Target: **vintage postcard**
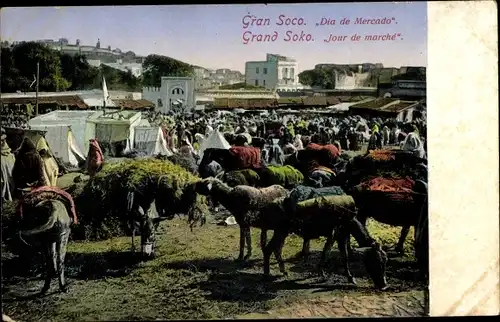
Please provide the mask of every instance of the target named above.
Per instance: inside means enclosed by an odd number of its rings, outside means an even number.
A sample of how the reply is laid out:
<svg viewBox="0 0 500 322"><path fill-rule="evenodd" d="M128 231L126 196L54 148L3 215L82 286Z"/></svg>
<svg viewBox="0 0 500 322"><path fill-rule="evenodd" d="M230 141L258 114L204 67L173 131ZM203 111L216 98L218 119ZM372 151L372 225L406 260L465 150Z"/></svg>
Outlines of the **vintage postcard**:
<svg viewBox="0 0 500 322"><path fill-rule="evenodd" d="M429 11L427 2L378 3L331 3L9 8L1 10L2 317L3 321L31 321L130 320L428 316L432 306L429 278L437 274L429 256L434 231L428 174L438 162L428 160L428 147L434 144L427 134Z"/></svg>

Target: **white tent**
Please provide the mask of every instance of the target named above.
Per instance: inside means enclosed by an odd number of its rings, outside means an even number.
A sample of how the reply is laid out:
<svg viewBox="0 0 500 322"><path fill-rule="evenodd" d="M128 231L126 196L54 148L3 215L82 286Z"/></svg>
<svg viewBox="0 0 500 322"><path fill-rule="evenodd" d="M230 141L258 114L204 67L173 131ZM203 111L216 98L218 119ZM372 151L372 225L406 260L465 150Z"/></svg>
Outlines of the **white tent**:
<svg viewBox="0 0 500 322"><path fill-rule="evenodd" d="M157 155L159 154L169 156L174 154L167 148L167 144L160 127L135 127L134 148L139 151L145 152L149 155Z"/></svg>
<svg viewBox="0 0 500 322"><path fill-rule="evenodd" d="M85 160L85 156L79 148L70 126L62 125L50 125L46 126L36 125L31 128L35 130L46 131L45 138L51 149L51 150L55 157L60 158L65 162L70 164L75 167L78 166L79 162Z"/></svg>
<svg viewBox="0 0 500 322"><path fill-rule="evenodd" d="M91 118L86 121L95 124L95 137L99 142L104 153L114 157L118 152L115 148L110 147L119 142L124 142L125 144L121 152L126 153L132 150L133 144L135 127L139 125L141 121L141 112L118 111L120 112L113 112L99 115L97 118Z"/></svg>
<svg viewBox="0 0 500 322"><path fill-rule="evenodd" d="M95 138L95 124L87 122L90 118L97 118L103 111L63 111L57 110L49 113L40 115L29 120L29 125L33 128L38 128L48 126L71 126L71 130L75 138L79 148L84 155L87 155L89 147L89 139Z"/></svg>
<svg viewBox="0 0 500 322"><path fill-rule="evenodd" d="M214 130L208 137L204 139L200 145L199 153L200 159L201 161L203 157L203 151L209 148L228 149L232 148L231 147L231 146L224 137L218 130Z"/></svg>

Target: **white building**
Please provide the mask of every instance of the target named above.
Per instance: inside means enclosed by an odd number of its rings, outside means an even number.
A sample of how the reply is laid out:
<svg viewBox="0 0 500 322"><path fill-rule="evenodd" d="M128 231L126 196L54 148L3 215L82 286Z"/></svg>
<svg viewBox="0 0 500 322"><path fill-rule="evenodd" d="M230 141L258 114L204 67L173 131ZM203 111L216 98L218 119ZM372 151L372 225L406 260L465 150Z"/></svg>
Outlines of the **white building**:
<svg viewBox="0 0 500 322"><path fill-rule="evenodd" d="M161 88L153 87L144 87L142 98L155 103L156 109L154 110L164 113L174 110L186 110L186 111L194 109L196 104L195 97L195 80L191 77L161 77Z"/></svg>
<svg viewBox="0 0 500 322"><path fill-rule="evenodd" d="M134 52L130 51L124 52L118 48L112 49L111 46L102 47L99 38L95 46L82 45L79 39L76 40L75 44L70 44L67 38L61 38L57 40L46 39L42 40L37 40L36 42L42 43L54 50L60 51L62 53L72 55L80 54L86 56L88 60L114 62L120 59L132 62L142 63L144 58L135 54Z"/></svg>
<svg viewBox="0 0 500 322"><path fill-rule="evenodd" d="M266 54L266 61L256 61L246 62L245 69L245 80L247 85L261 86L267 89L274 89L278 91L294 91L303 89L303 85L299 83L298 75L299 73L298 63L293 59L287 57L271 54Z"/></svg>
<svg viewBox="0 0 500 322"><path fill-rule="evenodd" d="M244 77L241 72L228 69L223 69L211 70L201 67L194 68L195 80L195 89L200 90L217 88L220 86L226 85L230 85L244 82Z"/></svg>
<svg viewBox="0 0 500 322"><path fill-rule="evenodd" d="M143 71L142 66L142 64L136 63L124 63L120 60L119 62L113 63L102 63L102 64L121 71L126 72L130 71L134 77L139 77L141 76Z"/></svg>

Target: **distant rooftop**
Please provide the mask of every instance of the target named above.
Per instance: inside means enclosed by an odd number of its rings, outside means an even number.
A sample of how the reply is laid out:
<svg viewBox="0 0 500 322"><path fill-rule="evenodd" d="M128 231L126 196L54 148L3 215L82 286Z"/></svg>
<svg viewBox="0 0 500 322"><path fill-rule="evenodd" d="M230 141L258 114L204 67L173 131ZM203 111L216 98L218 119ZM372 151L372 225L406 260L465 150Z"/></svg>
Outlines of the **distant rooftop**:
<svg viewBox="0 0 500 322"><path fill-rule="evenodd" d="M289 57L284 56L275 54L271 54L270 53L266 54L266 61L283 61L296 62L296 60Z"/></svg>
<svg viewBox="0 0 500 322"><path fill-rule="evenodd" d="M42 43L47 45L51 47L56 50L70 52L97 53L106 54L118 57L123 56L127 56L134 57L137 55L131 51L124 52L118 48L112 49L111 46L103 47L102 48L99 38L94 46L83 45L78 38L72 45L67 38L61 38L57 40L50 39L34 40L34 42ZM14 45L20 42L14 42L12 44Z"/></svg>
<svg viewBox="0 0 500 322"><path fill-rule="evenodd" d="M288 57L280 55L274 54L268 54L270 53L266 54L266 60L260 61L248 61L245 63L253 63L272 62L280 61L287 62L297 62L295 59Z"/></svg>

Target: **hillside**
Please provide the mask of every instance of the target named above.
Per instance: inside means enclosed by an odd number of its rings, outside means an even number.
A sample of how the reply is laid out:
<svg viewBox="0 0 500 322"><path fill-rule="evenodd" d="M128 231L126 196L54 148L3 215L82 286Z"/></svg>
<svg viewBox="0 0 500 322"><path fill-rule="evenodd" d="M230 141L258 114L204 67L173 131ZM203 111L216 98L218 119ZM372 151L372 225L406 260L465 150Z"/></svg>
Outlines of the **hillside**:
<svg viewBox="0 0 500 322"><path fill-rule="evenodd" d="M72 90L100 89L102 85L102 80L104 76L109 90L120 90L141 91L143 86L160 86L161 76L193 76L193 66L184 62L163 55L150 55L145 58L143 64L143 77L136 77L130 72L125 72L103 65L96 67L89 65L86 55L70 55L58 52L41 43L31 42L22 42L12 46L2 46L1 51L1 63L2 69L1 86L2 92L6 93L19 91L24 92L33 91L33 82L37 64L39 63L40 78L39 83L39 90L50 92Z"/></svg>

